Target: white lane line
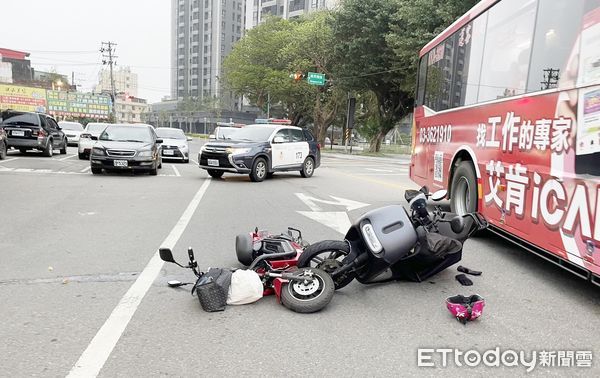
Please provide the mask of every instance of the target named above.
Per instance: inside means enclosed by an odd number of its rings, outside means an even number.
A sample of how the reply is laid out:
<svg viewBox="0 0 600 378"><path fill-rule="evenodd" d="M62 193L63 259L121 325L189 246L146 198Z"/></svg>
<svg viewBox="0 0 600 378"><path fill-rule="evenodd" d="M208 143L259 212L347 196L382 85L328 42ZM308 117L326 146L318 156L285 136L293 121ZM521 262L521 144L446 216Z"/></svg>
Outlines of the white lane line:
<svg viewBox="0 0 600 378"><path fill-rule="evenodd" d="M389 173L393 172L392 170L382 169L370 168L366 168L364 169L376 172L384 172Z"/></svg>
<svg viewBox="0 0 600 378"><path fill-rule="evenodd" d="M0 164L2 164L12 161L20 159L18 158L12 158L8 159L0 161Z"/></svg>
<svg viewBox="0 0 600 378"><path fill-rule="evenodd" d="M190 159L194 164L199 165L199 164L196 160L192 159Z"/></svg>
<svg viewBox="0 0 600 378"><path fill-rule="evenodd" d="M80 173L84 173L89 171L91 168L91 166L87 166L87 167L81 170Z"/></svg>
<svg viewBox="0 0 600 378"><path fill-rule="evenodd" d="M406 173L358 173L355 175L360 176L405 176L408 174Z"/></svg>
<svg viewBox="0 0 600 378"><path fill-rule="evenodd" d="M56 160L63 161L74 157L77 155L68 155L68 156L61 158L60 158Z"/></svg>
<svg viewBox="0 0 600 378"><path fill-rule="evenodd" d="M67 377L96 377L104 365L148 290L162 269L163 263L157 250L137 279L120 301L73 367ZM206 179L174 227L160 247L173 248L183 233L197 208L211 181Z"/></svg>
<svg viewBox="0 0 600 378"><path fill-rule="evenodd" d="M174 171L176 176L179 177L181 176L178 170L175 166L176 165L172 165L171 163L171 166Z"/></svg>

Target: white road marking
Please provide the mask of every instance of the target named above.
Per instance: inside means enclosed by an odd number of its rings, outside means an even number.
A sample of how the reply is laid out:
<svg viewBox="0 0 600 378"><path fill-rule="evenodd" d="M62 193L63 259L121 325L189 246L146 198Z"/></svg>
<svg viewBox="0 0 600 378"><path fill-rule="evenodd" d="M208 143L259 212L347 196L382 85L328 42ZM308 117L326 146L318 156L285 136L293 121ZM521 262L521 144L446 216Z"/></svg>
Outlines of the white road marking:
<svg viewBox="0 0 600 378"><path fill-rule="evenodd" d="M91 166L87 166L87 167L81 170L80 173L84 173L89 171L91 168Z"/></svg>
<svg viewBox="0 0 600 378"><path fill-rule="evenodd" d="M147 265L127 292L122 298L109 317L82 354L69 373L67 377L96 377L104 365L145 295L161 270L163 263L157 251L150 260ZM173 248L186 228L212 180L206 179L170 233L160 246L167 248Z"/></svg>
<svg viewBox="0 0 600 378"><path fill-rule="evenodd" d="M61 158L60 158L56 160L63 161L74 157L77 155L68 155L68 156Z"/></svg>
<svg viewBox="0 0 600 378"><path fill-rule="evenodd" d="M176 176L179 177L181 176L179 171L177 171L179 170L175 167L176 166L171 164L171 166L174 171Z"/></svg>
<svg viewBox="0 0 600 378"><path fill-rule="evenodd" d="M2 164L12 161L20 159L18 158L12 158L8 159L0 161L0 164Z"/></svg>
<svg viewBox="0 0 600 378"><path fill-rule="evenodd" d="M320 211L321 209L315 202L341 206L346 207L347 211L355 210L364 207L368 206L369 204L342 198L333 196L329 196L336 201L325 200L309 196L302 193L296 193L296 196L302 201L313 211Z"/></svg>
<svg viewBox="0 0 600 378"><path fill-rule="evenodd" d="M366 168L364 169L376 172L385 172L390 173L394 171L391 170L383 169L367 168Z"/></svg>
<svg viewBox="0 0 600 378"><path fill-rule="evenodd" d="M344 235L352 225L346 212L322 212L298 211L298 213L303 215L322 224L335 230Z"/></svg>
<svg viewBox="0 0 600 378"><path fill-rule="evenodd" d="M406 171L405 173L371 173L357 174L357 176L405 176L407 175Z"/></svg>
<svg viewBox="0 0 600 378"><path fill-rule="evenodd" d="M194 164L199 165L199 164L196 160L192 159L190 159Z"/></svg>

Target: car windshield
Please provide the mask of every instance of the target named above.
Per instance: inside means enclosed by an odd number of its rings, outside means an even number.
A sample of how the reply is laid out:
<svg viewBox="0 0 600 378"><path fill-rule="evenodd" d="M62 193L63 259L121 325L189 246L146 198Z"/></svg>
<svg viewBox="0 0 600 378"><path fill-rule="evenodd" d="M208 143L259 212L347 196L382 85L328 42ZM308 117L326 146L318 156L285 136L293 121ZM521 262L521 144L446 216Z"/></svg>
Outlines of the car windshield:
<svg viewBox="0 0 600 378"><path fill-rule="evenodd" d="M138 142L143 143L150 143L152 139L151 133L147 127L134 127L112 126L108 126L102 133L99 137L99 140L108 141Z"/></svg>
<svg viewBox="0 0 600 378"><path fill-rule="evenodd" d="M10 113L2 115L2 125L19 125L34 126L38 126L39 123L37 115L29 113Z"/></svg>
<svg viewBox="0 0 600 378"><path fill-rule="evenodd" d="M235 128L224 127L220 127L217 129L216 138L219 139L232 139L232 135L239 131L239 129Z"/></svg>
<svg viewBox="0 0 600 378"><path fill-rule="evenodd" d="M108 125L109 124L95 123L91 123L86 126L87 131L91 133L99 133L103 131Z"/></svg>
<svg viewBox="0 0 600 378"><path fill-rule="evenodd" d="M253 141L251 142L267 141L268 139L275 129L275 127L267 126L250 126L237 130L235 134L231 139L242 141Z"/></svg>
<svg viewBox="0 0 600 378"><path fill-rule="evenodd" d="M185 140L186 136L185 135L181 129L169 128L163 129L165 128L159 128L156 131L158 138L171 139Z"/></svg>
<svg viewBox="0 0 600 378"><path fill-rule="evenodd" d="M78 123L72 122L59 122L59 126L63 129L65 130L82 131L83 129L82 125Z"/></svg>

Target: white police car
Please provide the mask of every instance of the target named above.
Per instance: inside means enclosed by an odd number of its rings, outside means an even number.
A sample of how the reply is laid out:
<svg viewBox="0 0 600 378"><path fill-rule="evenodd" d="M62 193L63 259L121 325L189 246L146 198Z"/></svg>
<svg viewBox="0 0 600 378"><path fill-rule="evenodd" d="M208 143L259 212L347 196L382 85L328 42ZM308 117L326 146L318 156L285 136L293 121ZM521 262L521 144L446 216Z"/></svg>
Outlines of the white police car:
<svg viewBox="0 0 600 378"><path fill-rule="evenodd" d="M212 178L219 178L226 172L249 174L252 181L259 182L270 176L275 172L290 171L299 171L303 177L311 177L316 169L320 164L320 147L312 134L308 130L293 126L276 124L255 124L241 128L231 135L228 139L208 142L202 148L198 158L200 168L205 169Z"/></svg>

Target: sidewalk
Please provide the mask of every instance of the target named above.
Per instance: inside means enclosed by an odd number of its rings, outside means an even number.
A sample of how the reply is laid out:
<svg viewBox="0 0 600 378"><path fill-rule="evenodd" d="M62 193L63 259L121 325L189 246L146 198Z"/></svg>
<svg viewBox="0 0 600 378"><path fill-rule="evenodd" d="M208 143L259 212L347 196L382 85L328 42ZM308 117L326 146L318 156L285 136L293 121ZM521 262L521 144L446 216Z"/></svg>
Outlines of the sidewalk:
<svg viewBox="0 0 600 378"><path fill-rule="evenodd" d="M375 161L391 163L395 163L404 165L410 163L410 155L400 154L387 154L384 156L370 156L354 154L346 154L330 152L326 152L321 154L322 158L344 159L347 160Z"/></svg>

